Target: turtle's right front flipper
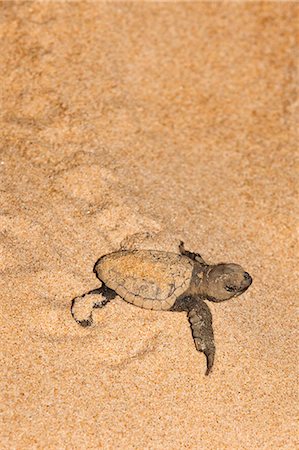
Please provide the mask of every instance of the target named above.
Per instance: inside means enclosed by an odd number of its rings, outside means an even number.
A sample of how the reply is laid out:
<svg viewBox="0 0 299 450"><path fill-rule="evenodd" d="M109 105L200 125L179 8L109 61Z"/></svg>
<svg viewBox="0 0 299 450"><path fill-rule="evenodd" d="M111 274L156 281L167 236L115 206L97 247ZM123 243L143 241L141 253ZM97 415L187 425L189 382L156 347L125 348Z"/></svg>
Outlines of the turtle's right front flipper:
<svg viewBox="0 0 299 450"><path fill-rule="evenodd" d="M207 359L207 363L206 376L210 373L214 362L215 352L214 335L212 325L212 316L208 306L202 301L198 301L188 312L188 319L190 324L195 345L197 350L204 353Z"/></svg>

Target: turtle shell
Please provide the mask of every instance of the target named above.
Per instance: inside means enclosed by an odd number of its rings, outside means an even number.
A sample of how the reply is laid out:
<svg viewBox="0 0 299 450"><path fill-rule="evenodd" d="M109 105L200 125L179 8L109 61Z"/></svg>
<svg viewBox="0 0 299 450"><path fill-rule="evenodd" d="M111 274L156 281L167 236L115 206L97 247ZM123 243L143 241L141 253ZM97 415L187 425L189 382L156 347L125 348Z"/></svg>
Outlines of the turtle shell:
<svg viewBox="0 0 299 450"><path fill-rule="evenodd" d="M193 262L188 258L179 254L150 250L135 250L133 251L121 251L105 255L99 259L95 265L94 270L97 276L101 281L125 300L130 303L146 309L157 310L167 310L171 308L175 302L176 298L186 291L190 284L193 268Z"/></svg>

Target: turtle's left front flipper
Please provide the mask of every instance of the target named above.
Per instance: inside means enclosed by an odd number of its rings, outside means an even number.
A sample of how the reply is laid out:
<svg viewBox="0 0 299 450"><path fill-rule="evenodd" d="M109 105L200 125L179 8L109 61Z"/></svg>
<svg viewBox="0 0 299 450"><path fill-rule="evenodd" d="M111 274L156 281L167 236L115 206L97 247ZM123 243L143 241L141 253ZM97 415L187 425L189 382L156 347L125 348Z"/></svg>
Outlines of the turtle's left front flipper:
<svg viewBox="0 0 299 450"><path fill-rule="evenodd" d="M212 315L206 303L200 300L188 311L188 319L190 324L195 345L197 350L204 353L206 357L207 361L207 365L206 376L210 373L214 362L215 352L214 336L212 324Z"/></svg>

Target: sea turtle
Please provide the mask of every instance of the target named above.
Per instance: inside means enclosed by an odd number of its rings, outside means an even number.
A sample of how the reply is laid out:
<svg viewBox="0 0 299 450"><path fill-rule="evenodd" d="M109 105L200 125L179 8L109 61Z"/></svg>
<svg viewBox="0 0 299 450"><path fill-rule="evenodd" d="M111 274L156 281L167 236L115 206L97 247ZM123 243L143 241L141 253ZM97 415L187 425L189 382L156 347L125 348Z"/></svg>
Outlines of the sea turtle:
<svg viewBox="0 0 299 450"><path fill-rule="evenodd" d="M182 240L179 246L180 254L154 250L122 250L105 255L99 258L95 264L94 271L97 277L102 282L102 286L72 300L71 312L77 323L84 327L90 326L92 322L92 308L101 308L118 295L128 302L144 309L186 312L189 320L196 349L205 354L207 361L206 375L210 372L214 363L215 350L211 311L204 300L215 302L221 302L237 296L246 291L252 282L252 277L237 264L226 264L208 265L199 254L187 251ZM102 296L99 300L94 294Z"/></svg>

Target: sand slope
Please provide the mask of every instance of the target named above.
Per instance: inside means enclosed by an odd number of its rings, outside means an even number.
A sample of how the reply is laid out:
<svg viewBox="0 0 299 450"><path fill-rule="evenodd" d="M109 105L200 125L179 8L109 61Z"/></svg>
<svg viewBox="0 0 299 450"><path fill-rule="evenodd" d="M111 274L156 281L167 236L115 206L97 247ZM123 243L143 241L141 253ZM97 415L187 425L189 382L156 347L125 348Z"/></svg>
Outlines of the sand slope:
<svg viewBox="0 0 299 450"><path fill-rule="evenodd" d="M1 449L296 449L297 364L295 342L296 263L295 196L296 107L299 103L296 91L295 26L298 15L297 3L51 3L3 2L0 11L1 41L1 136L0 183L1 195L0 240L2 361L1 391L2 426ZM122 246L176 251L179 238L210 262L230 261L242 264L255 280L247 294L227 303L212 305L217 349L215 368L210 378L204 377L204 357L195 351L185 314L142 311L118 299L95 313L95 325L90 329L81 329L70 316L70 300L77 295L98 286L91 267L99 256Z"/></svg>

